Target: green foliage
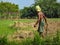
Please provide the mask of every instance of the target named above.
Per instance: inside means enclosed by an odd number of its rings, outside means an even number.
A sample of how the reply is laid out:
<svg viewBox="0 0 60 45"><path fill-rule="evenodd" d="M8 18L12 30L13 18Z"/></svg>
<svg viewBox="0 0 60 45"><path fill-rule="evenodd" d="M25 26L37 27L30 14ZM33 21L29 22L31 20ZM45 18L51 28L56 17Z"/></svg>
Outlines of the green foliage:
<svg viewBox="0 0 60 45"><path fill-rule="evenodd" d="M41 5L40 6L42 9L43 14L44 13L46 17L51 18L59 18L60 16L60 12L59 14L60 10L60 3L57 2L57 0L35 0L35 5L34 3L31 7L27 7L21 10L22 12L21 11L21 16L24 18L36 18L37 13L35 9L36 4L37 5Z"/></svg>
<svg viewBox="0 0 60 45"><path fill-rule="evenodd" d="M0 45L60 45L60 38L59 33L58 31L55 37L52 38L54 39L52 39L48 37L44 39L40 37L41 36L37 33L39 32L35 32L35 36L34 39L30 39L30 38L25 39L20 42L16 41L9 42L9 40L7 43L7 39L6 36L0 37Z"/></svg>
<svg viewBox="0 0 60 45"><path fill-rule="evenodd" d="M16 41L10 42L9 41L7 42L6 36L2 36L4 37L0 36L0 45L60 45L60 32L58 30L56 34L55 37L52 38L52 39L49 37L45 38L41 38L39 34L37 33L39 32L35 32L34 31L35 35L34 39L29 39L29 38L25 40L23 40L23 41L18 43L18 41L14 42ZM11 23L15 22L11 20L0 20L0 35L3 34L7 34L7 35L12 33L16 30L11 29L8 27L10 23ZM18 21L26 23L28 23L28 24L33 22L37 19L33 20L35 19L20 19L22 20L18 20ZM56 21L60 20L60 19L56 18L57 19L49 19L52 21ZM31 27L28 27L30 28L26 30L29 30L30 29L31 31ZM25 30L27 29L23 29Z"/></svg>
<svg viewBox="0 0 60 45"><path fill-rule="evenodd" d="M35 18L36 16L36 12L34 8L35 7L25 7L25 8L21 10L21 14L22 12L21 17L22 18Z"/></svg>
<svg viewBox="0 0 60 45"><path fill-rule="evenodd" d="M33 43L32 39L28 38L24 40L19 44L24 45L32 45L32 41Z"/></svg>
<svg viewBox="0 0 60 45"><path fill-rule="evenodd" d="M57 2L57 0L35 0L35 5L37 5L37 4L41 6L39 7L41 7L43 12L44 12L47 17L52 18L56 18L60 17L59 15L60 15L59 11L57 10L60 10L59 6L60 8L59 4L60 6L60 3ZM59 14L58 15L58 13L59 13Z"/></svg>
<svg viewBox="0 0 60 45"><path fill-rule="evenodd" d="M53 45L60 45L60 38L59 34L60 36L60 31L57 31L56 37L53 38L53 43L52 41Z"/></svg>
<svg viewBox="0 0 60 45"><path fill-rule="evenodd" d="M20 45L20 44L14 41L10 41L12 42L8 42L8 45Z"/></svg>
<svg viewBox="0 0 60 45"><path fill-rule="evenodd" d="M1 38L0 36L0 45L7 45L7 37L6 36L2 36Z"/></svg>
<svg viewBox="0 0 60 45"><path fill-rule="evenodd" d="M7 35L15 33L13 32L17 30L14 29L11 29L9 26L10 24L14 22L15 21L9 20L0 20L0 35L2 35L7 34Z"/></svg>
<svg viewBox="0 0 60 45"><path fill-rule="evenodd" d="M11 18L11 16L15 16L13 15L17 16L19 8L17 7L19 6L8 2L0 2L0 12L1 16L0 14L1 17L0 18Z"/></svg>
<svg viewBox="0 0 60 45"><path fill-rule="evenodd" d="M28 39L25 40L20 43L22 45L60 45L60 43L59 39L60 41L59 37L60 39L59 34L56 34L56 37L52 37L54 38L52 39L48 37L44 39L40 37L41 36L37 33L39 32L35 32L35 35L34 40ZM58 31L58 33L59 33L59 32ZM19 44L18 43L18 45L19 45Z"/></svg>
<svg viewBox="0 0 60 45"><path fill-rule="evenodd" d="M40 35L36 32L35 33L35 37L34 38L33 45L40 45L41 43L41 39Z"/></svg>

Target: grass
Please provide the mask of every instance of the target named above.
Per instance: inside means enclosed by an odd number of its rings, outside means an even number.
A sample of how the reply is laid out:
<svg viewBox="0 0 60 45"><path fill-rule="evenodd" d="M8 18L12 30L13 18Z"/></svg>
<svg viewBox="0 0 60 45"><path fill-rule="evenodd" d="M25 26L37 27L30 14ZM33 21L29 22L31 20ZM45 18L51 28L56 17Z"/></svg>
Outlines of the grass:
<svg viewBox="0 0 60 45"><path fill-rule="evenodd" d="M17 30L9 28L9 24L13 23L13 22L17 20L1 20L0 21L0 35L7 34L11 34L15 31ZM22 30L34 30L32 26L35 24L36 20L37 19L22 19L18 20L18 21L22 23L26 23L26 25L31 24L29 23L34 23L29 26L26 27L28 28L23 28L23 25L21 29ZM54 18L52 19L48 19L48 21L52 22L56 21L57 23L60 19L60 18L55 18L57 19Z"/></svg>
<svg viewBox="0 0 60 45"><path fill-rule="evenodd" d="M5 37L1 38L0 39L0 44L4 44L2 43L9 45L60 45L60 38L58 33L60 33L59 31L54 38L53 36L53 39L51 39L48 37L44 39L40 39L42 38L37 34L39 33L35 32L35 36L33 40L29 39L23 40L24 41L17 43L19 42L13 42L15 41L11 42L7 42L7 39ZM16 29L11 28L10 29L9 24L11 24L15 21L17 20L0 20L0 36L3 35L9 35L14 33L15 31L16 33ZM35 24L36 20L37 19L22 19L18 20L19 22L24 23L26 24L22 26L20 30L33 30L31 31L38 29L36 28L34 29L33 25ZM53 27L49 29L51 30L59 21L60 23L60 18L56 19L58 18L55 19L55 18L51 19L48 19L48 22L52 22L50 23L57 22L51 26ZM59 25L59 24L58 23L58 25ZM26 27L23 27L24 26ZM57 26L56 27L57 29ZM60 29L59 28L59 30L60 30ZM53 33L53 30L52 31ZM50 32L50 31L49 30L49 32Z"/></svg>
<svg viewBox="0 0 60 45"><path fill-rule="evenodd" d="M17 30L9 28L9 24L11 24L15 21L17 20L15 20L11 21L13 20L0 20L0 35L8 34L6 35L11 34L15 31ZM22 20L18 20L19 21L22 23L28 23L29 22L30 23L36 21L34 20L30 19L32 20L26 19L20 19ZM22 27L22 30L27 30L30 28L27 29L25 28L23 29ZM27 26L30 27L31 29L31 26Z"/></svg>
<svg viewBox="0 0 60 45"><path fill-rule="evenodd" d="M58 30L55 38L54 36L51 40L49 37L48 37L44 39L41 39L41 38L37 32L35 32L35 36L33 40L29 38L26 39L20 42L16 41L12 41L12 42L7 41L6 37L5 36L1 38L0 39L0 45L60 45L60 32Z"/></svg>
<svg viewBox="0 0 60 45"><path fill-rule="evenodd" d="M12 34L15 30L14 29L10 29L9 26L10 23L13 23L13 21L9 20L0 20L0 35L2 35L7 34L5 35Z"/></svg>

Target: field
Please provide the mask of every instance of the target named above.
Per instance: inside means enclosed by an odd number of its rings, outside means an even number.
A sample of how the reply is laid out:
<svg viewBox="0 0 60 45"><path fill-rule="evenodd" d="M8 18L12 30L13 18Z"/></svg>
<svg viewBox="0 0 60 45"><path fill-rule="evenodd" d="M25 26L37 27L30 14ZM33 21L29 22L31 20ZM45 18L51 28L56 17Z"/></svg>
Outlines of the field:
<svg viewBox="0 0 60 45"><path fill-rule="evenodd" d="M19 19L19 20L0 20L0 37L2 35L3 36L3 35L8 35L9 37L8 37L11 40L11 38L13 39L14 36L16 36L16 35L20 35L21 32L23 32L24 34L21 35L26 37L25 34L29 32L29 33L31 32L31 34L32 36L31 37L32 38L34 36L32 32L37 32L37 27L36 28L33 27L36 21L36 19ZM57 31L60 31L60 18L52 18L52 19L47 19L48 23L47 35L51 37L55 36ZM13 28L11 28L11 25L14 24L14 22L19 22L19 24L17 24L19 26L15 27L13 26ZM47 36L45 34L46 33L46 30L44 31L44 36ZM17 40L19 40L18 38ZM12 37L9 36L12 36ZM29 32L29 31L31 31ZM25 32L27 32L25 33ZM16 39L16 37L15 38ZM22 37L22 38L24 38ZM30 36L30 35L29 35Z"/></svg>
<svg viewBox="0 0 60 45"><path fill-rule="evenodd" d="M9 26L9 25L15 23L13 22L17 20L0 20L0 35L7 34L11 34L17 30L15 29L11 29ZM18 21L22 23L26 23L26 25L29 25L27 23L33 23L35 20L23 19L19 20ZM22 29L24 25L25 26L24 24L22 27ZM27 28L25 29L26 30L27 30ZM23 30L24 30L24 29L23 29Z"/></svg>
<svg viewBox="0 0 60 45"><path fill-rule="evenodd" d="M11 29L9 26L9 25L15 23L13 22L17 20L0 20L0 35L7 34L11 34L17 30L15 29ZM23 23L19 25L21 25L21 29L19 30L36 30L38 29L33 27L36 21L36 19L21 19L17 21L21 22L19 23ZM51 31L51 34L53 30L53 33L56 29L57 31L60 26L60 19L49 19L47 20L48 22L48 31ZM25 25L25 29L24 27ZM60 30L60 29L59 28L59 30Z"/></svg>

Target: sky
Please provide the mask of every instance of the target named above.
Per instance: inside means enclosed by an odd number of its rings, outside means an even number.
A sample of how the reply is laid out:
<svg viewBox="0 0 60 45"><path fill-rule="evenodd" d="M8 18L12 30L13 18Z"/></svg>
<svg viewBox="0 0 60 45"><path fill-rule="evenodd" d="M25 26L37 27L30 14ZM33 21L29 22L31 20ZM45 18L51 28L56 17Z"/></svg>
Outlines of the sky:
<svg viewBox="0 0 60 45"><path fill-rule="evenodd" d="M33 3L34 5L34 0L0 0L0 1L9 2L19 5L19 9L23 9L24 7L28 7L32 5ZM60 0L57 1L60 2Z"/></svg>
<svg viewBox="0 0 60 45"><path fill-rule="evenodd" d="M60 0L56 0L59 2L60 2Z"/></svg>
<svg viewBox="0 0 60 45"><path fill-rule="evenodd" d="M24 7L28 7L32 5L33 3L34 5L34 0L0 0L1 1L5 2L9 2L19 5L19 9L23 9Z"/></svg>

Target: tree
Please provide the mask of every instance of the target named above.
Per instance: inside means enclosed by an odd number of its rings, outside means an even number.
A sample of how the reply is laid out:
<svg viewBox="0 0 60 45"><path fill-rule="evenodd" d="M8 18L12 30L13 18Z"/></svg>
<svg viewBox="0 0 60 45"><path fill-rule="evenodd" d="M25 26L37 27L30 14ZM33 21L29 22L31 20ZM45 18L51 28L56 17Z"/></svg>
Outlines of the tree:
<svg viewBox="0 0 60 45"><path fill-rule="evenodd" d="M8 2L0 2L0 12L1 16L0 14L1 18L7 17L5 18L10 18L12 16L17 16L19 14L19 10L18 5L12 4Z"/></svg>
<svg viewBox="0 0 60 45"><path fill-rule="evenodd" d="M59 8L60 4L56 2L58 1L56 0L35 0L35 5L37 5L37 4L41 6L39 7L41 7L43 12L44 12L47 17L52 18L56 18L60 17L59 14L60 9Z"/></svg>

